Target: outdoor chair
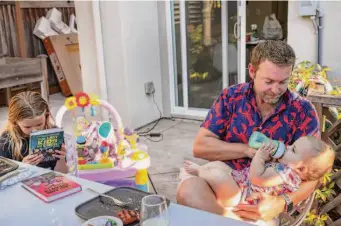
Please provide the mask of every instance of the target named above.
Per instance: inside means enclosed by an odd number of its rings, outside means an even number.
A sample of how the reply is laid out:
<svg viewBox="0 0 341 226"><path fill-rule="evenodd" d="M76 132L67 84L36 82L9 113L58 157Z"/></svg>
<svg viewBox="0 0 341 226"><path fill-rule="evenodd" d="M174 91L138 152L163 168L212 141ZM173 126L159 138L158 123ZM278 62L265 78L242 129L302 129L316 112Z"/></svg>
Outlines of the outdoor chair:
<svg viewBox="0 0 341 226"><path fill-rule="evenodd" d="M295 207L291 212L287 213L282 213L280 216L280 225L283 226L297 226L301 225L304 221L312 206L314 199L315 195L314 194L314 192L308 199L302 202Z"/></svg>
<svg viewBox="0 0 341 226"><path fill-rule="evenodd" d="M10 88L17 86L25 85L35 83L35 82L40 83L41 94L45 100L49 101L49 91L47 70L46 61L47 55L40 55L36 58L10 57L4 57L7 55L3 53L0 57L0 89L5 89L6 93L7 103L8 104L11 94Z"/></svg>

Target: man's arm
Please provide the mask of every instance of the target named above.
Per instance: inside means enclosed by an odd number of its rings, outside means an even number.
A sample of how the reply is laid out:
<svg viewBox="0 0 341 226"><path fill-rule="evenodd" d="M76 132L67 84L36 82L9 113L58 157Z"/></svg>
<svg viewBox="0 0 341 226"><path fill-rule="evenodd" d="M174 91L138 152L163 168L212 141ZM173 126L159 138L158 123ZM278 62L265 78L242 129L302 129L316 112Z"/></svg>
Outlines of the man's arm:
<svg viewBox="0 0 341 226"><path fill-rule="evenodd" d="M234 213L243 218L253 220L257 220L262 219L268 221L273 219L279 216L285 209L285 199L281 196L275 196L269 195L265 193L252 193L250 197L246 201L251 201L256 199L261 201L257 205L244 204L240 204L234 208ZM295 206L302 201L308 198L313 192L317 182L305 182L300 185L299 190L293 193L287 193L287 194L293 202Z"/></svg>
<svg viewBox="0 0 341 226"><path fill-rule="evenodd" d="M233 143L229 143L225 141L220 140L219 136L218 136L212 132L205 128L200 128L200 129L196 137L194 142L193 153L194 157L200 158L212 161L220 160L220 161L237 159L245 157L251 157L255 154L255 150L254 150L245 144Z"/></svg>
<svg viewBox="0 0 341 226"><path fill-rule="evenodd" d="M245 157L253 157L256 151L250 148L246 144L229 143L222 140L225 136L226 130L232 116L233 102L233 98L230 97L234 95L234 90L229 88L222 91L213 104L208 114L197 135L194 143L193 152L194 157L196 157L212 161L220 160L221 161L237 159Z"/></svg>
<svg viewBox="0 0 341 226"><path fill-rule="evenodd" d="M309 182L304 182L300 185L298 190L295 192L290 193L286 193L292 201L294 205L294 206L307 199L314 191L318 183L318 181L307 181ZM284 198L281 197L279 201L283 207L283 212L285 208L285 202Z"/></svg>

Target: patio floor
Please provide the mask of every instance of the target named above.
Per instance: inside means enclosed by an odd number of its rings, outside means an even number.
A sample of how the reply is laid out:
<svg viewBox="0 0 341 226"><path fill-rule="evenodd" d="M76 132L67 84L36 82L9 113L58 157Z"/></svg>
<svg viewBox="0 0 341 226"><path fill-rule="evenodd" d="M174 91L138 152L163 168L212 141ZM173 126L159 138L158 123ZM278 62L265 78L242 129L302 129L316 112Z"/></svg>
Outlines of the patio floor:
<svg viewBox="0 0 341 226"><path fill-rule="evenodd" d="M161 140L158 142L153 141L142 136L141 139L148 147L148 151L151 158L151 165L149 169L149 172L151 179L158 194L162 194L174 202L176 201L176 188L179 181L178 176L180 167L182 166L184 159L191 159L200 164L206 161L193 158L192 153L192 147L194 139L200 125L199 121L179 119L171 120L164 119L160 121L152 132L158 132L162 134L162 139L158 138L151 138L154 140ZM50 105L53 116L55 116L59 108L64 102L65 98L59 93L50 96ZM7 120L7 107L0 107L0 132L4 127ZM72 117L67 117L68 111L63 119L63 126L67 132L72 132ZM146 131L151 125L140 129L140 131Z"/></svg>

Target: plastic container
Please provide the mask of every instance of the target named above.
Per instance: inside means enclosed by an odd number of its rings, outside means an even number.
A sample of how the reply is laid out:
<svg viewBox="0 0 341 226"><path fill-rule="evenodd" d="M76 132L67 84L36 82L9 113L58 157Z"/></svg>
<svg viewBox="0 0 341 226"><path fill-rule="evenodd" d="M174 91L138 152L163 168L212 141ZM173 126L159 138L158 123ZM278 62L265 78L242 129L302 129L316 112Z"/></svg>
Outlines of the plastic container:
<svg viewBox="0 0 341 226"><path fill-rule="evenodd" d="M271 154L272 158L273 158L277 159L282 157L284 154L286 150L284 143L280 141L270 139L267 136L260 132L256 131L254 131L250 137L248 145L253 148L255 149L259 149L264 143L272 143L275 145L275 149L274 150Z"/></svg>

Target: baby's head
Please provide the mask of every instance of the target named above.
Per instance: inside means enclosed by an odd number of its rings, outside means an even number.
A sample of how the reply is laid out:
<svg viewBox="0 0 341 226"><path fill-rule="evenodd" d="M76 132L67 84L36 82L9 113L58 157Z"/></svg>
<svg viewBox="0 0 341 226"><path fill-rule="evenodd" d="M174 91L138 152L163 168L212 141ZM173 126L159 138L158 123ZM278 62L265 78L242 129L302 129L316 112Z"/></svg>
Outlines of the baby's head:
<svg viewBox="0 0 341 226"><path fill-rule="evenodd" d="M293 145L287 147L287 150L283 158L278 161L282 163L286 164L292 169L299 174L302 180L309 181L313 181L318 180L323 177L324 174L331 170L334 162L335 157L335 153L333 149L323 141L311 136L300 137Z"/></svg>

